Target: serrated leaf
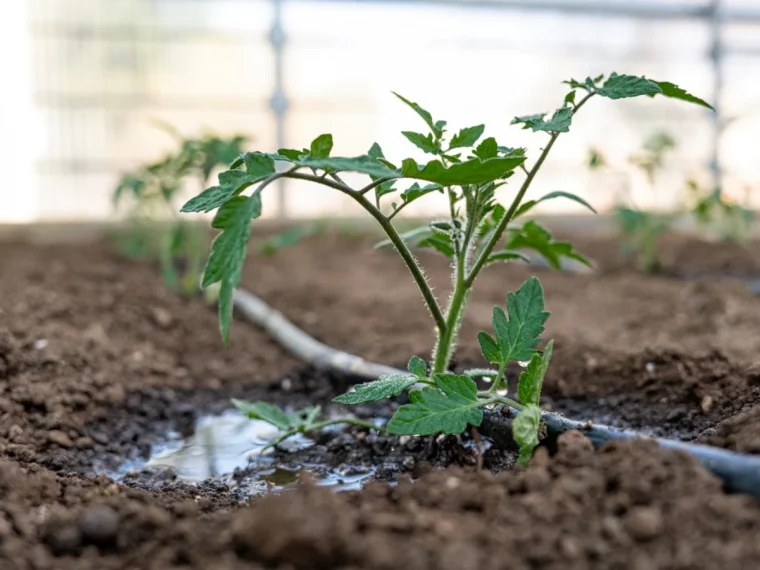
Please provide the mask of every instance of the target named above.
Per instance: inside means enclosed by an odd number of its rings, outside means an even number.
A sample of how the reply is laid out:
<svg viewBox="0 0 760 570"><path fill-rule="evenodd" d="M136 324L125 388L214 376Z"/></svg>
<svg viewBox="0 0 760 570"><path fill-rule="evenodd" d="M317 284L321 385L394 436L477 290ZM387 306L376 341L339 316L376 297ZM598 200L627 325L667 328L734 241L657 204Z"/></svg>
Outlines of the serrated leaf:
<svg viewBox="0 0 760 570"><path fill-rule="evenodd" d="M477 336L483 356L490 362L495 363L499 363L501 360L501 351L498 344L491 336L481 330Z"/></svg>
<svg viewBox="0 0 760 570"><path fill-rule="evenodd" d="M399 176L399 173L389 168L381 161L368 155L362 155L355 157L324 157L322 158L307 156L302 157L293 162L298 165L314 169L327 169L339 172L357 172L362 173L380 178L387 177Z"/></svg>
<svg viewBox="0 0 760 570"><path fill-rule="evenodd" d="M411 202L425 195L435 191L443 192L443 187L438 184L429 184L422 187L416 182L401 194L402 199L406 202Z"/></svg>
<svg viewBox="0 0 760 570"><path fill-rule="evenodd" d="M219 220L222 231L213 241L210 254L203 274L202 285L204 289L217 282L221 282L219 304L220 327L225 344L229 341L229 331L232 315L232 297L233 291L240 281L241 273L246 253L247 245L251 230L251 220L257 218L261 215L261 198L257 190L251 197L236 203L224 221L223 226Z"/></svg>
<svg viewBox="0 0 760 570"><path fill-rule="evenodd" d="M333 398L334 402L342 404L353 405L382 400L398 395L411 386L417 383L419 379L417 376L403 375L388 375L380 378L374 381L356 385L352 391Z"/></svg>
<svg viewBox="0 0 760 570"><path fill-rule="evenodd" d="M495 343L498 348L498 354L494 353L484 354L489 361L496 364L505 365L512 361L529 361L536 352L535 348L541 340L539 336L544 330L545 323L550 313L544 310L543 288L537 278L531 277L515 292L508 292L506 301L507 313L500 307L494 307L492 322L496 338Z"/></svg>
<svg viewBox="0 0 760 570"><path fill-rule="evenodd" d="M243 413L252 419L256 419L264 421L276 427L281 430L285 431L291 428L291 423L290 419L286 413L278 407L262 401L250 402L236 399L232 399L232 403Z"/></svg>
<svg viewBox="0 0 760 570"><path fill-rule="evenodd" d="M522 260L529 264L530 259L523 254L519 252L511 251L503 251L496 253L492 254L487 260L488 264L501 261L505 261Z"/></svg>
<svg viewBox="0 0 760 570"><path fill-rule="evenodd" d="M219 207L216 214L211 223L212 228L217 229L223 229L229 222L231 217L236 214L238 210L249 198L245 196L235 196L230 199Z"/></svg>
<svg viewBox="0 0 760 570"><path fill-rule="evenodd" d="M524 130L529 128L534 132L542 131L547 132L568 132L573 118L573 110L569 107L563 107L556 110L549 121L545 121L543 114L516 117L512 120L512 124L522 124Z"/></svg>
<svg viewBox="0 0 760 570"><path fill-rule="evenodd" d="M427 366L424 360L418 356L415 355L411 357L407 367L408 371L413 374L419 378L427 378Z"/></svg>
<svg viewBox="0 0 760 570"><path fill-rule="evenodd" d="M251 185L263 180L275 172L274 160L268 155L257 152L243 154L243 160L246 167L245 171L237 170L229 170L221 173L218 178L219 184L205 190L195 197L191 199L182 206L181 212L209 212L219 207L233 197L239 194Z"/></svg>
<svg viewBox="0 0 760 570"><path fill-rule="evenodd" d="M498 157L485 160L473 159L446 167L438 160L429 161L422 169L413 159L404 159L401 170L404 177L424 180L446 186L459 186L472 184L477 185L508 177L516 167L524 162L524 157Z"/></svg>
<svg viewBox="0 0 760 570"><path fill-rule="evenodd" d="M613 73L602 86L596 89L597 94L610 99L615 99L628 98L646 95L662 94L662 88L655 82L644 77L639 77L628 75L620 75Z"/></svg>
<svg viewBox="0 0 760 570"><path fill-rule="evenodd" d="M472 153L476 156L482 160L486 160L492 158L497 157L498 153L498 146L496 141L494 137L490 137L483 140Z"/></svg>
<svg viewBox="0 0 760 570"><path fill-rule="evenodd" d="M661 95L667 97L681 100L699 105L705 107L714 111L715 109L705 101L689 93L675 84L668 82L660 82L654 81L661 88Z"/></svg>
<svg viewBox="0 0 760 570"><path fill-rule="evenodd" d="M293 149L283 149L278 150L274 156L270 155L273 159L278 160L285 160L293 162L297 161L300 157L304 156L308 156L310 152L308 149L297 150Z"/></svg>
<svg viewBox="0 0 760 570"><path fill-rule="evenodd" d="M587 208L596 214L597 212L590 204L580 197L574 194L562 191L555 191L547 194L537 200L530 200L523 203L521 205L516 212L513 219L525 214L539 203L548 200L558 198L566 198L575 202Z"/></svg>
<svg viewBox="0 0 760 570"><path fill-rule="evenodd" d="M401 406L388 423L387 428L390 433L400 435L460 434L464 432L468 424L479 426L482 421L483 415L477 395L477 387L473 380L467 377L453 374L437 374L434 379L437 388L427 387L420 391L410 391L410 403Z"/></svg>
<svg viewBox="0 0 760 570"><path fill-rule="evenodd" d="M451 140L449 146L449 150L457 148L464 148L473 146L482 135L485 129L485 125L480 125L461 129Z"/></svg>
<svg viewBox="0 0 760 570"><path fill-rule="evenodd" d="M413 144L426 153L431 154L437 154L438 148L433 138L432 134L424 135L420 133L408 131L403 131L402 134Z"/></svg>
<svg viewBox="0 0 760 570"><path fill-rule="evenodd" d="M553 341L549 341L544 350L542 355L537 353L533 355L525 371L521 372L518 383L518 395L520 402L526 405L531 404L539 406L543 381L549 365L552 353L553 345Z"/></svg>
<svg viewBox="0 0 760 570"><path fill-rule="evenodd" d="M311 142L311 156L317 158L322 158L329 157L331 151L333 147L333 138L331 134L322 134Z"/></svg>
<svg viewBox="0 0 760 570"><path fill-rule="evenodd" d="M433 122L432 115L426 110L416 103L412 102L395 92L392 93L417 113L425 122L431 130L437 137L441 136L443 129L445 125L445 121L439 121L436 123Z"/></svg>
<svg viewBox="0 0 760 570"><path fill-rule="evenodd" d="M544 257L552 268L561 270L561 257L573 259L591 268L591 263L568 242L555 241L550 232L533 220L527 222L520 228L509 229L505 249L509 250L530 249L535 251Z"/></svg>
<svg viewBox="0 0 760 570"><path fill-rule="evenodd" d="M526 465L532 456L533 450L538 446L539 442L538 436L541 419L541 411L539 407L534 405L528 405L512 420L512 428L513 438L520 448L520 452L518 462L522 465Z"/></svg>

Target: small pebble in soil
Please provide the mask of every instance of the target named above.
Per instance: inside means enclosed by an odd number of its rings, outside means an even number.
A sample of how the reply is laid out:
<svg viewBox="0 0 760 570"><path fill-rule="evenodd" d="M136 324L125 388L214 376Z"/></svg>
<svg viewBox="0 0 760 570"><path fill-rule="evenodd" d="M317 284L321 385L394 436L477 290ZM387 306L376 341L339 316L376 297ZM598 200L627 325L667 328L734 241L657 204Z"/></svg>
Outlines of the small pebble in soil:
<svg viewBox="0 0 760 570"><path fill-rule="evenodd" d="M55 554L62 555L75 553L81 544L82 537L80 530L76 525L66 522L62 522L58 524L51 524L44 533L44 538L47 543Z"/></svg>
<svg viewBox="0 0 760 570"><path fill-rule="evenodd" d="M95 544L107 544L116 540L120 523L120 516L112 508L105 506L99 506L88 509L79 520L79 528L83 537L87 542Z"/></svg>
<svg viewBox="0 0 760 570"><path fill-rule="evenodd" d="M631 537L639 541L646 541L655 538L662 531L663 522L661 513L656 509L652 507L633 507L627 514L625 518L624 525Z"/></svg>
<svg viewBox="0 0 760 570"><path fill-rule="evenodd" d="M61 447L67 448L71 448L74 444L70 437L64 432L59 430L50 430L47 435L49 441Z"/></svg>
<svg viewBox="0 0 760 570"><path fill-rule="evenodd" d="M702 398L700 405L701 410L705 413L709 413L712 409L714 404L714 400L711 395L707 395Z"/></svg>

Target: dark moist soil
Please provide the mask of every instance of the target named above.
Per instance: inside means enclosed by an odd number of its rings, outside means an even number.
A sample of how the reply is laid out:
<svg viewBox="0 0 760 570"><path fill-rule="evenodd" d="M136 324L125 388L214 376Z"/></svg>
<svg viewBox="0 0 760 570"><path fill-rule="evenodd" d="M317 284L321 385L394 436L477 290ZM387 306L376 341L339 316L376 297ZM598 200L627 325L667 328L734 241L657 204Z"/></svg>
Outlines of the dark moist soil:
<svg viewBox="0 0 760 570"><path fill-rule="evenodd" d="M333 467L372 466L376 481L360 492L338 493L306 483L289 492L252 499L238 483L253 475L243 470L230 480L187 484L161 472L140 472L139 464L170 430L190 434L197 417L226 410L232 396L292 405L324 403L346 388L344 381L315 373L291 359L265 335L235 319L230 349L221 347L215 312L198 299L183 299L163 289L154 268L118 259L105 245L33 245L0 243L0 568L70 569L149 568L580 568L751 568L760 566L760 507L748 497L724 494L719 481L682 454L657 450L650 442L613 443L596 452L578 433L565 436L554 458L541 449L528 469L514 468L514 453L482 445L484 470L479 472L473 438L390 438L355 429L323 433L307 451L276 455L279 466L315 461ZM456 368L484 365L477 350L476 331L490 327L491 307L533 273L541 278L551 316L545 337L555 339L555 357L545 384L545 406L569 415L751 453L760 453L760 370L758 366L760 302L740 281L713 279L717 271L747 278L760 274L756 243L745 249L669 236L662 245L669 272L656 276L641 275L617 257L620 244L611 239L573 238L578 247L601 265L594 275L567 275L515 264L493 267L478 281L456 355ZM391 251L373 251L368 239L328 234L272 257L251 256L243 283L315 337L331 345L389 365L403 367L411 354L427 356L433 335L428 316L405 269ZM450 291L447 262L420 252L440 299ZM121 483L98 473L126 465L139 467ZM353 410L361 415L389 415L393 408Z"/></svg>

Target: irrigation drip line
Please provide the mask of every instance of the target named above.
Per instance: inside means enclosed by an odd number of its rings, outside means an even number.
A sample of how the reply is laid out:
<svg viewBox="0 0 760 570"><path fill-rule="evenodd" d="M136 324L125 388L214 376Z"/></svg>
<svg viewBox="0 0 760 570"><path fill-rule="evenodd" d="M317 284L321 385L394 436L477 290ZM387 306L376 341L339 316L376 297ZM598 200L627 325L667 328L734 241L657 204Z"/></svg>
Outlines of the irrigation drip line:
<svg viewBox="0 0 760 570"><path fill-rule="evenodd" d="M663 448L685 452L695 458L707 469L722 480L726 491L746 493L760 501L760 456L742 454L710 446L648 436L637 432L612 428L607 426L573 420L552 412L542 412L542 419L548 429L546 443L552 444L560 434L573 430L581 431L597 447L609 441L631 439L646 439L655 441ZM281 313L253 294L237 288L233 294L233 306L248 320L268 333L284 348L297 358L317 369L358 380L374 380L383 375L407 373L396 368L369 362L359 357L330 347L320 342L293 324ZM500 444L509 439L511 420L521 412L510 407L507 415L496 410L487 412L480 430Z"/></svg>

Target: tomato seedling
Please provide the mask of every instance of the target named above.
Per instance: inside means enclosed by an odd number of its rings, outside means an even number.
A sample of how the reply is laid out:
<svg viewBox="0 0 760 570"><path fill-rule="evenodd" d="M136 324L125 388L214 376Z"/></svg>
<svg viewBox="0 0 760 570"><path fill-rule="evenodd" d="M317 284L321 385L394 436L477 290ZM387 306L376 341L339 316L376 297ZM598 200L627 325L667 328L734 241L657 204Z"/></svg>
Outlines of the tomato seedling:
<svg viewBox="0 0 760 570"><path fill-rule="evenodd" d="M497 368L454 375L449 368L462 317L476 279L488 265L522 259L523 250L534 250L556 267L563 256L586 262L570 243L556 241L548 230L534 221L514 223L543 200L565 198L594 209L578 196L556 191L534 200L524 200L527 192L560 135L569 131L580 110L593 98L671 97L710 108L709 104L671 83L615 74L565 82L570 88L561 107L552 112L513 118L512 123L548 137L537 159L529 165L525 149L502 146L492 137L485 137L484 124L459 129L450 136L446 121L435 119L428 110L396 93L397 98L415 112L424 124L423 132L405 131L401 134L433 159L422 165L410 157L394 164L376 143L363 156L332 157L333 138L328 134L319 135L306 149L281 149L274 153L250 152L240 156L219 178L219 183L185 203L182 212L216 212L211 225L221 231L213 243L201 284L205 288L219 283L219 317L224 342L228 342L233 306L233 289L239 284L253 219L260 217L263 192L280 177L308 181L352 197L380 226L413 277L435 326L437 341L428 362L416 355L410 359L407 374L386 376L360 385L333 400L341 404L354 405L395 397L407 391L409 402L399 408L386 426L389 433L407 435L460 434L469 426L480 426L484 408L507 404L520 412L512 423L513 436L520 447L520 463L526 462L539 442L541 388L553 348L550 340L543 350L538 349L547 318L542 287L535 277L529 279L515 292L507 294L505 308L498 306L493 311L493 335L481 332L478 337L484 357ZM411 241L436 250L451 259L453 291L445 308L438 301L409 245ZM447 197L449 215L408 233L400 234L392 222L408 205L436 192ZM511 361L523 366L516 395L507 394L504 372ZM497 199L495 191L520 172L524 175L519 187L504 205ZM365 174L370 179L363 187L348 186L341 175L346 172ZM473 377L486 376L492 380L489 390L479 390ZM265 415L252 408L257 416L267 421ZM275 163L284 163L286 168L278 170ZM250 196L242 193L252 187Z"/></svg>

